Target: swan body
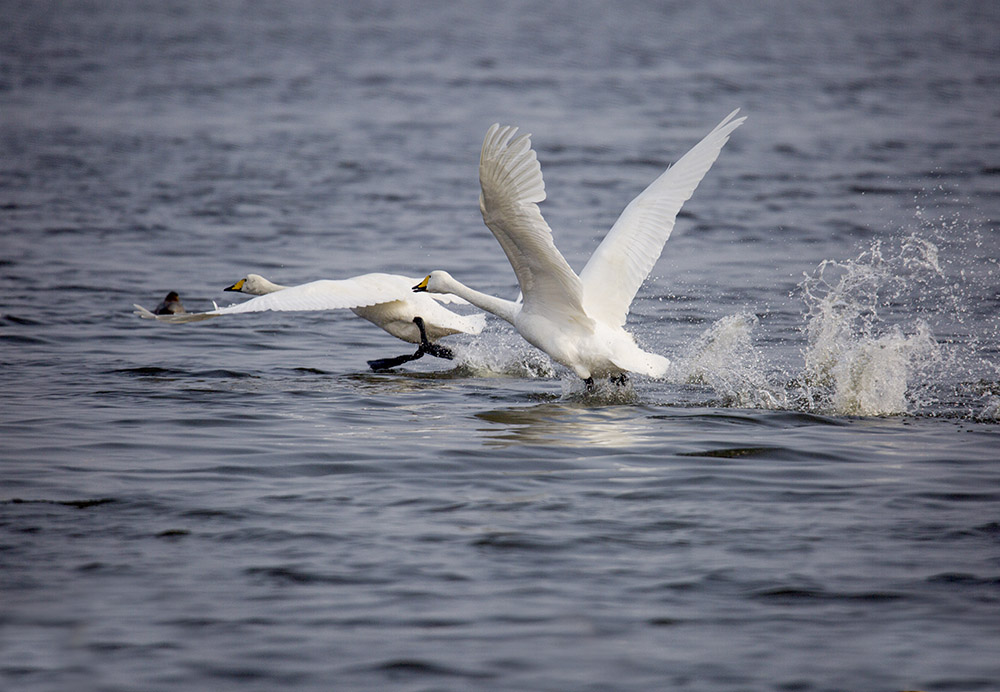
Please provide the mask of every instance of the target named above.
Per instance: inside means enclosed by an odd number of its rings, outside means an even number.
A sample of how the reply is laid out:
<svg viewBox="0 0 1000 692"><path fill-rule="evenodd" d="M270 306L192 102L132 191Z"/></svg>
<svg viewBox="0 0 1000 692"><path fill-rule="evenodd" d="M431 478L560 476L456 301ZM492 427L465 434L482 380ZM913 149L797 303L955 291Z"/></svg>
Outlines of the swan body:
<svg viewBox="0 0 1000 692"><path fill-rule="evenodd" d="M463 299L452 296L433 296L414 295L410 288L417 279L392 274L372 273L341 280L320 280L290 287L276 284L257 274L251 274L225 289L258 296L245 302L205 312L163 315L155 314L136 304L137 314L144 318L176 323L199 321L229 314L266 311L310 311L348 309L403 341L424 345L449 335L460 333L479 334L485 325L485 315L459 315L439 303L467 303ZM415 322L416 317L422 320L422 325ZM426 333L422 339L421 325Z"/></svg>
<svg viewBox="0 0 1000 692"><path fill-rule="evenodd" d="M528 135L515 136L518 128L495 124L488 129L482 148L479 169L481 187L480 206L484 221L501 245L517 277L524 300L520 303L491 296L467 287L445 271L434 271L412 290L453 294L510 322L525 339L590 383L595 376L623 377L630 372L659 377L666 373L670 360L660 355L643 351L623 327L633 298L659 257L680 209L720 154L731 133L744 122L745 117L735 118L738 110L731 113L702 140L637 196L623 212L579 275L574 272L554 244L551 231L537 206L546 196L540 167Z"/></svg>

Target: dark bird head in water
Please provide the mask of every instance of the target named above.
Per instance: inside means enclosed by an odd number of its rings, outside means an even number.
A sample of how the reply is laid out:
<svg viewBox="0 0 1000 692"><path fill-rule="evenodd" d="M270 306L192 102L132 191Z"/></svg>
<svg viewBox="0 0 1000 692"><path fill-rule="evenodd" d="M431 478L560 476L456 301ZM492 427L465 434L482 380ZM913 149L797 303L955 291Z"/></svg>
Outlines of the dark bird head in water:
<svg viewBox="0 0 1000 692"><path fill-rule="evenodd" d="M158 315L173 314L179 314L187 312L179 300L179 294L175 291L170 291L153 312Z"/></svg>

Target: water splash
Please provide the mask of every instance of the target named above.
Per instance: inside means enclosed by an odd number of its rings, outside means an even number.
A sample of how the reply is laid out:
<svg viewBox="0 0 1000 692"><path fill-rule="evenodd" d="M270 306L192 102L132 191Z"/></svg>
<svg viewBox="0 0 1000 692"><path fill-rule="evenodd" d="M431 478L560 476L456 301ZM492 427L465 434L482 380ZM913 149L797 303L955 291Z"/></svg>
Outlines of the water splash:
<svg viewBox="0 0 1000 692"><path fill-rule="evenodd" d="M671 365L669 379L686 384L709 385L721 399L721 405L736 407L778 409L786 407L785 393L771 384L761 355L753 346L753 333L759 323L757 316L747 313L740 313L721 318L693 342Z"/></svg>
<svg viewBox="0 0 1000 692"><path fill-rule="evenodd" d="M516 334L504 326L489 325L480 337L456 349L456 364L474 376L481 377L544 378L552 378L557 376L556 369L552 362L545 354L530 346Z"/></svg>
<svg viewBox="0 0 1000 692"><path fill-rule="evenodd" d="M983 421L1000 422L1000 396L991 395L987 399L982 409L975 417L979 420Z"/></svg>
<svg viewBox="0 0 1000 692"><path fill-rule="evenodd" d="M769 363L753 340L760 323L756 316L740 313L717 321L681 353L669 377L676 382L707 385L717 394L719 405L774 409L787 409L841 415L881 416L902 414L957 415L992 421L1000 417L1000 398L995 385L1000 368L983 356L983 339L989 340L989 327L983 325L983 311L971 287L981 288L966 271L965 262L944 256L935 237L924 227L902 238L875 241L851 261L825 260L803 278L796 296L803 301L801 364L781 368ZM937 234L956 231L954 226L936 225ZM978 371L982 377L970 383L969 378Z"/></svg>
<svg viewBox="0 0 1000 692"><path fill-rule="evenodd" d="M912 386L918 375L932 376L941 363L942 353L929 325L912 307L913 288L924 286L944 276L939 264L937 247L927 240L911 237L904 240L900 248L887 256L879 240L857 258L843 262L825 261L799 285L807 309L805 331L807 337L799 398L803 408L853 415L888 415L906 413L918 408L921 388Z"/></svg>

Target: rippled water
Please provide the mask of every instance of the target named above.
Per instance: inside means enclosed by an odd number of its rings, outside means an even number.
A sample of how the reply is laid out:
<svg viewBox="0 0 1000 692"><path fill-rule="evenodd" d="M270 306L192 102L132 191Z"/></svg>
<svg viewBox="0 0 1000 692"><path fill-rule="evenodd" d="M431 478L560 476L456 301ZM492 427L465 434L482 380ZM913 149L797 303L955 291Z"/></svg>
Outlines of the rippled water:
<svg viewBox="0 0 1000 692"><path fill-rule="evenodd" d="M995 690L1000 688L1000 371L999 10L989 3L768 4L582 3L263 3L214 0L194 4L2 2L0 93L0 687L21 690L327 689L376 690ZM591 393L497 320L481 336L452 339L455 363L426 358L386 375L369 373L366 360L412 349L350 314L248 314L191 325L150 324L132 315L133 301L151 307L175 289L191 311L230 301L221 289L252 270L286 284L380 270L419 276L438 267L481 289L514 298L514 275L478 213L476 167L482 134L496 120L532 131L550 195L542 207L569 262L578 269L628 201L735 106L749 115L683 212L663 256L633 307L628 324L643 345L674 360L668 377Z"/></svg>

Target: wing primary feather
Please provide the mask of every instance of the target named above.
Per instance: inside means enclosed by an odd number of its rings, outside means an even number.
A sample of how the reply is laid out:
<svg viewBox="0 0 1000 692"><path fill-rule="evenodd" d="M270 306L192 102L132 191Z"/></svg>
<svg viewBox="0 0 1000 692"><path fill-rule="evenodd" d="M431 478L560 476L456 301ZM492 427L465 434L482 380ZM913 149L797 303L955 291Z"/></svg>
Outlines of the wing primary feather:
<svg viewBox="0 0 1000 692"><path fill-rule="evenodd" d="M610 325L622 327L637 291L657 261L670 234L681 206L688 200L716 159L733 131L745 121L745 117L737 118L738 109L731 113L697 144L655 180L627 206L580 274L584 293L584 304L588 314Z"/></svg>
<svg viewBox="0 0 1000 692"><path fill-rule="evenodd" d="M555 246L551 231L537 205L546 198L544 183L536 153L532 148L529 134L516 136L517 127L494 125L489 128L482 147L479 170L481 187L480 206L484 221L502 247L518 279L526 311L553 312L587 321L582 305L582 287L578 277Z"/></svg>

